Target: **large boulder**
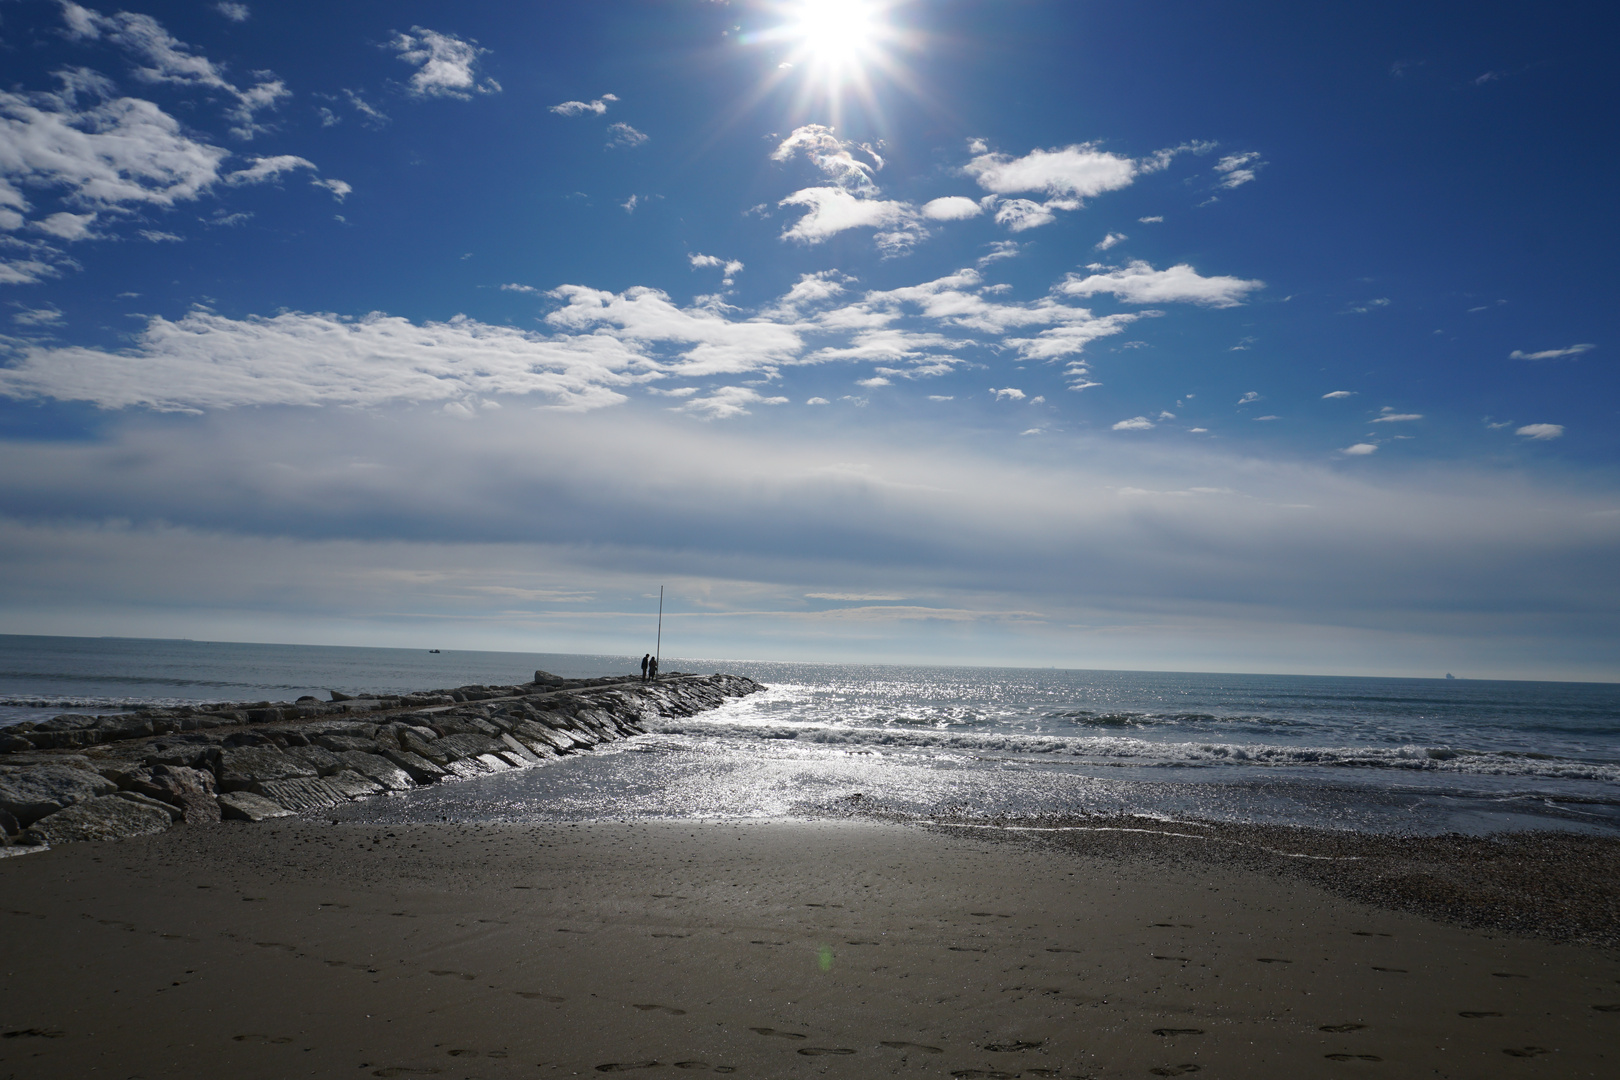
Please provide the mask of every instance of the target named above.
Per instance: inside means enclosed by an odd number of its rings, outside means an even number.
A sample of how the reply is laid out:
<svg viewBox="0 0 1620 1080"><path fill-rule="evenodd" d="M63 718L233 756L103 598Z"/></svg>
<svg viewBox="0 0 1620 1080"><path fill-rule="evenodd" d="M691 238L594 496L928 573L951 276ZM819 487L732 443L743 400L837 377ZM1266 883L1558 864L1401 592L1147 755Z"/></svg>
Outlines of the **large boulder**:
<svg viewBox="0 0 1620 1080"><path fill-rule="evenodd" d="M21 825L26 826L80 802L109 794L116 790L116 784L91 770L62 764L46 763L24 768L0 772L0 809L10 813Z"/></svg>
<svg viewBox="0 0 1620 1080"><path fill-rule="evenodd" d="M212 773L181 766L156 765L129 775L121 785L125 791L142 794L179 809L185 822L192 824L217 822L221 820L219 807L215 797L215 782Z"/></svg>
<svg viewBox="0 0 1620 1080"><path fill-rule="evenodd" d="M276 818L292 816L292 812L264 796L243 790L221 794L217 798L223 818L227 820L239 820L255 822Z"/></svg>
<svg viewBox="0 0 1620 1080"><path fill-rule="evenodd" d="M287 810L298 812L325 808L348 801L349 796L322 778L300 778L298 779L265 781L255 785L251 793L262 796Z"/></svg>
<svg viewBox="0 0 1620 1080"><path fill-rule="evenodd" d="M168 809L154 804L155 800L145 801L108 795L82 801L36 821L24 832L25 839L34 843L49 844L91 840L113 840L164 832L174 821Z"/></svg>
<svg viewBox="0 0 1620 1080"><path fill-rule="evenodd" d="M254 784L275 780L285 780L317 776L318 769L300 759L269 746L250 746L222 750L218 777L220 789L227 792L250 790Z"/></svg>
<svg viewBox="0 0 1620 1080"><path fill-rule="evenodd" d="M444 768L416 754L402 750L384 749L383 756L389 761L405 771L416 784L423 785L442 779L448 774Z"/></svg>
<svg viewBox="0 0 1620 1080"><path fill-rule="evenodd" d="M358 751L345 751L336 755L348 768L381 784L392 791L404 791L412 789L415 785L411 777L404 769L378 754Z"/></svg>
<svg viewBox="0 0 1620 1080"><path fill-rule="evenodd" d="M320 776L329 776L341 771L344 767L343 762L331 751L319 745L307 745L309 746L289 747L286 751L287 755L302 761L314 768Z"/></svg>
<svg viewBox="0 0 1620 1080"><path fill-rule="evenodd" d="M496 738L486 734L469 732L448 735L432 743L429 748L432 755L431 759L436 761L451 762L499 751L505 749L505 745Z"/></svg>
<svg viewBox="0 0 1620 1080"><path fill-rule="evenodd" d="M329 734L318 736L315 740L319 745L333 752L355 751L374 754L380 750L376 740L350 735Z"/></svg>

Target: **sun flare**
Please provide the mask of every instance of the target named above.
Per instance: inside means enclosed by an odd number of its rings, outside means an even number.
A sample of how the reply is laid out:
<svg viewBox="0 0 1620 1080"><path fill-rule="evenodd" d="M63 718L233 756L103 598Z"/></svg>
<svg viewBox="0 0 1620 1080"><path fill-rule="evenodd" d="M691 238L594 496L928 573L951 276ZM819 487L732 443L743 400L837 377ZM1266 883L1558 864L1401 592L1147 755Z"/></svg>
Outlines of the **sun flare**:
<svg viewBox="0 0 1620 1080"><path fill-rule="evenodd" d="M873 49L882 35L883 28L876 5L869 0L803 0L798 6L797 19L794 30L809 58L826 65L841 67L851 64Z"/></svg>

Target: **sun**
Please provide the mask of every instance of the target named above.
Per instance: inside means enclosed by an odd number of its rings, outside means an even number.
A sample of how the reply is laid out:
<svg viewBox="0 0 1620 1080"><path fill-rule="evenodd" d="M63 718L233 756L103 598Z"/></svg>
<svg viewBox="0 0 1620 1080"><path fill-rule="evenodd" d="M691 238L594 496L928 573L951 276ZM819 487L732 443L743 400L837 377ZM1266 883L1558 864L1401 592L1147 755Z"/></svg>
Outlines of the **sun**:
<svg viewBox="0 0 1620 1080"><path fill-rule="evenodd" d="M877 5L870 0L803 0L795 6L797 18L789 30L799 41L807 59L814 63L830 67L846 67L857 63L876 48L884 35L885 28Z"/></svg>

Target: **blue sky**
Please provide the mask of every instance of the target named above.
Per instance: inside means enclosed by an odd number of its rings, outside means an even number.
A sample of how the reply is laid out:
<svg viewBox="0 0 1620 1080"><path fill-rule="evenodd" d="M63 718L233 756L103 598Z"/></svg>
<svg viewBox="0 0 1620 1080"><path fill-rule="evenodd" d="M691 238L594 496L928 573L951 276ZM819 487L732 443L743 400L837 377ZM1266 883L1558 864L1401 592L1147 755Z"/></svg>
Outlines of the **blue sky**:
<svg viewBox="0 0 1620 1080"><path fill-rule="evenodd" d="M1620 529L1614 311L1616 69L1602 50L1614 31L1598 5L969 2L634 0L590 4L0 3L0 631L639 653L658 584L668 586L670 652L687 656L1620 679Z"/></svg>

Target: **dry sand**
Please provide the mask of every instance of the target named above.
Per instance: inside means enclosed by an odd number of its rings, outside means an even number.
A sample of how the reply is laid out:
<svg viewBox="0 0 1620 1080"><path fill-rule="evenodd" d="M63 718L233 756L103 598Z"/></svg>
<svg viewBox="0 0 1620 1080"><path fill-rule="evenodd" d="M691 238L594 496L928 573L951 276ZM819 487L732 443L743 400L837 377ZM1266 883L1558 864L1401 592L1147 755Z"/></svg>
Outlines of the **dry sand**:
<svg viewBox="0 0 1620 1080"><path fill-rule="evenodd" d="M1173 857L1158 849L1100 850L861 820L374 827L298 821L182 828L145 840L73 846L0 861L0 1077L554 1077L625 1071L644 1077L728 1072L739 1077L1362 1077L1614 1077L1620 1068L1620 958L1599 948L1462 927L1335 894L1314 881L1232 861Z"/></svg>

